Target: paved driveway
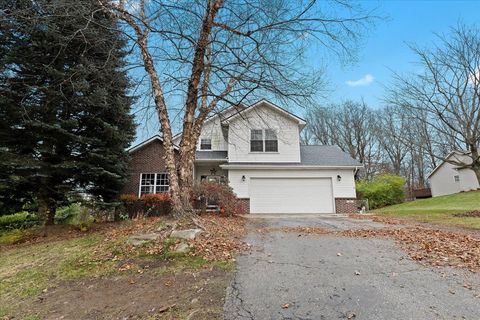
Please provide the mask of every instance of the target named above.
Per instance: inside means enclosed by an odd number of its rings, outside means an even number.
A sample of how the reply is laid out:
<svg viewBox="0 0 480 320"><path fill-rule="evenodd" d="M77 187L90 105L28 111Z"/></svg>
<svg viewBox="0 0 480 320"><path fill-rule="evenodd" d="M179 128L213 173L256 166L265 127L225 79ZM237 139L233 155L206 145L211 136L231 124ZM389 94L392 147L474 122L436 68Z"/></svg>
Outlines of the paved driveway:
<svg viewBox="0 0 480 320"><path fill-rule="evenodd" d="M478 275L456 269L425 267L409 259L395 244L393 240L377 238L351 238L328 236L299 236L295 234L278 232L265 234L253 232L260 226L280 227L285 226L316 226L341 229L387 227L370 221L333 217L284 218L250 219L251 232L245 240L254 246L250 252L238 257L236 274L228 291L225 306L225 319L357 319L416 319L480 319L480 279ZM464 287L464 285L473 285L473 290Z"/></svg>

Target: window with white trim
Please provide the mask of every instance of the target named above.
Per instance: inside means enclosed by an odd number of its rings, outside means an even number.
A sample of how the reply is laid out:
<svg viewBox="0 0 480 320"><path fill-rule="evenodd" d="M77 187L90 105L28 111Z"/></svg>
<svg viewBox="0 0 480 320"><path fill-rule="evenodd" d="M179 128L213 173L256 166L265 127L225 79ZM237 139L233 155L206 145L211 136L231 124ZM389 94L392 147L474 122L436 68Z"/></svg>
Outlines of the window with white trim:
<svg viewBox="0 0 480 320"><path fill-rule="evenodd" d="M278 152L278 140L277 135L275 130L271 129L264 129L266 130L258 129L251 129L250 148L250 152Z"/></svg>
<svg viewBox="0 0 480 320"><path fill-rule="evenodd" d="M456 182L460 182L460 178L459 175L455 175L454 177L454 181Z"/></svg>
<svg viewBox="0 0 480 320"><path fill-rule="evenodd" d="M140 183L139 190L139 195L141 196L145 194L156 193L169 192L169 181L167 173L141 173Z"/></svg>
<svg viewBox="0 0 480 320"><path fill-rule="evenodd" d="M251 145L250 151L253 152L263 152L263 131L259 129L253 129L251 130L250 147Z"/></svg>
<svg viewBox="0 0 480 320"><path fill-rule="evenodd" d="M211 140L210 138L202 138L200 141L200 150L210 150L212 149L212 145Z"/></svg>

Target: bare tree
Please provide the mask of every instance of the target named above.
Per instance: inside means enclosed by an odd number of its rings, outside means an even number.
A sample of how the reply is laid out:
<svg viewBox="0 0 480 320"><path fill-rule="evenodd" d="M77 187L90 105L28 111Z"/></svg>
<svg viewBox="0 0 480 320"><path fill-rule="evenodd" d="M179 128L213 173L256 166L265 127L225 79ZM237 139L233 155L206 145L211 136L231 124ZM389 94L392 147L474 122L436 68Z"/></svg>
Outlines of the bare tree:
<svg viewBox="0 0 480 320"><path fill-rule="evenodd" d="M345 152L350 153L350 156L360 161L364 166L364 174L365 178L369 178L375 173L378 163L379 158L378 149L378 142L376 128L376 117L373 111L363 102L346 101L340 104L334 104L327 107L318 107L309 111L307 117L309 124L306 128L311 134L315 143L319 143L325 145L338 145Z"/></svg>
<svg viewBox="0 0 480 320"><path fill-rule="evenodd" d="M355 6L343 1L273 1L175 0L123 1L97 0L108 10L116 14L125 24L125 30L135 46L131 51L139 54L141 64L148 76L156 110L158 116L166 150L165 160L170 179L170 187L174 212L180 214L189 209L189 191L191 187L196 144L206 117L228 105L235 105L258 95L268 95L297 102L310 100L322 83L321 73L301 67L303 54L314 42L348 59L352 53L350 45L357 42L360 34L373 20L372 15ZM179 157L175 158L173 149L171 116L173 111L179 111L183 116ZM171 101L183 102L183 108L177 110Z"/></svg>
<svg viewBox="0 0 480 320"><path fill-rule="evenodd" d="M424 69L423 73L404 76L396 75L394 85L389 89L388 102L406 110L410 116L426 123L429 130L433 131L433 146L428 146L430 155L450 162L462 168L471 168L475 173L480 182L480 157L478 148L480 137L480 32L478 28L459 25L452 29L449 36L438 36L439 44L433 49L422 49L418 47L412 47L419 59L419 63ZM444 159L446 153L458 148L465 150L468 155L467 160L460 160ZM443 151L441 155L436 152Z"/></svg>

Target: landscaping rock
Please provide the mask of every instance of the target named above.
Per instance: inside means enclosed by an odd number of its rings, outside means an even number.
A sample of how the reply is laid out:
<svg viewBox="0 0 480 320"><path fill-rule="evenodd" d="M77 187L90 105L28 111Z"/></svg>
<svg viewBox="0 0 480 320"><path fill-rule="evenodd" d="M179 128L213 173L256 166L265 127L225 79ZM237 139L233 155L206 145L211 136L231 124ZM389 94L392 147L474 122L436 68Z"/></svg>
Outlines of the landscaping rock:
<svg viewBox="0 0 480 320"><path fill-rule="evenodd" d="M184 230L173 230L170 236L174 238L188 239L189 240L194 239L200 234L203 232L201 229L188 229Z"/></svg>
<svg viewBox="0 0 480 320"><path fill-rule="evenodd" d="M177 245L174 251L176 253L187 253L190 249L189 245L185 243L179 243L181 244Z"/></svg>
<svg viewBox="0 0 480 320"><path fill-rule="evenodd" d="M131 236L127 239L127 243L132 245L135 246L141 246L149 242L157 240L160 236L160 234L156 233L145 233L143 234L136 234Z"/></svg>

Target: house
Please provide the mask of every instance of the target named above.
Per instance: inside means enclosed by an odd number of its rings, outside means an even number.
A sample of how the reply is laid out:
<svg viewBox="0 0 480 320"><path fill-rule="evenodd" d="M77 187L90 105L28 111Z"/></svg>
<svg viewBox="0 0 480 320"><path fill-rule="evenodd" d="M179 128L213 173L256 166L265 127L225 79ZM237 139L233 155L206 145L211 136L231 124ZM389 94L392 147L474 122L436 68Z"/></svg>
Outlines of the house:
<svg viewBox="0 0 480 320"><path fill-rule="evenodd" d="M300 132L306 125L305 120L266 100L262 100L248 107L242 106L231 107L206 120L197 145L195 166L193 174L195 181L215 181L227 183L232 187L237 196L244 201L252 214L289 214L344 213L357 211L356 193L354 177L356 172L362 165L336 146L300 145ZM168 190L168 181L163 161L162 138L156 136L130 149L131 158L131 178L126 187L126 192L135 193L139 195L150 192L160 192ZM174 136L174 144L179 144L181 136Z"/></svg>
<svg viewBox="0 0 480 320"><path fill-rule="evenodd" d="M430 174L428 177L431 189L432 196L434 197L467 191L476 190L480 187L474 171L468 168L461 168L457 165L450 162L449 161L468 163L472 161L467 152L453 151L446 157L444 161L437 166Z"/></svg>

